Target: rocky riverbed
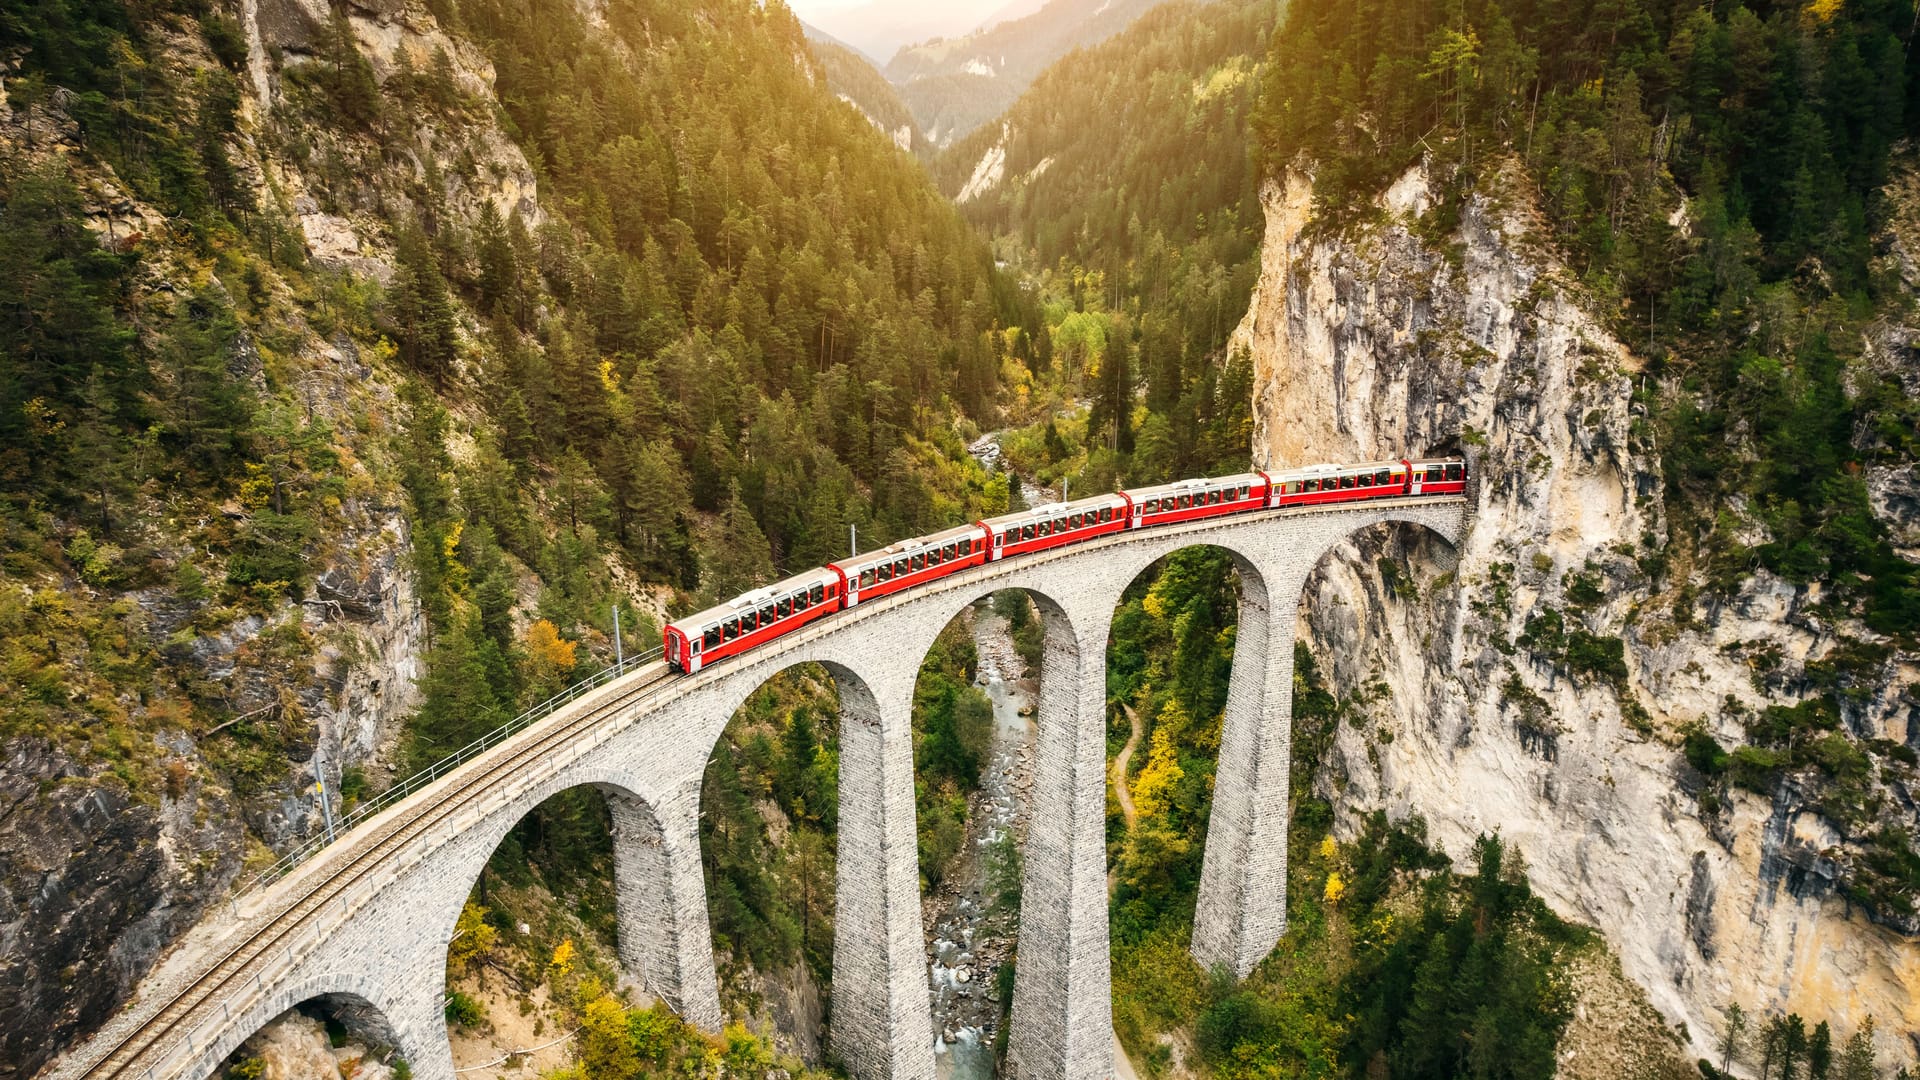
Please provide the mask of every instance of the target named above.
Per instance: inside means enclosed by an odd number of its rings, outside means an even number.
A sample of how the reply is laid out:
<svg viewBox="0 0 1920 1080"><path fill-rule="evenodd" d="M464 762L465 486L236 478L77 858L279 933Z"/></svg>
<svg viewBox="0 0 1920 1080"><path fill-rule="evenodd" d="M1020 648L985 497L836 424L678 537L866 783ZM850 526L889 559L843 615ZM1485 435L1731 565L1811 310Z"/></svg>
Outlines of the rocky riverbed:
<svg viewBox="0 0 1920 1080"><path fill-rule="evenodd" d="M1018 911L996 909L989 881L990 853L1011 834L1016 845L1024 836L1031 791L1035 729L1032 717L1035 685L1014 647L1007 622L983 604L968 613L979 656L977 683L992 701L995 724L990 758L970 805L967 841L940 887L922 908L929 961L937 1076L942 1080L983 1080L993 1073L993 1042L999 1025L1000 1003L995 984L995 972L1011 956L1017 936Z"/></svg>

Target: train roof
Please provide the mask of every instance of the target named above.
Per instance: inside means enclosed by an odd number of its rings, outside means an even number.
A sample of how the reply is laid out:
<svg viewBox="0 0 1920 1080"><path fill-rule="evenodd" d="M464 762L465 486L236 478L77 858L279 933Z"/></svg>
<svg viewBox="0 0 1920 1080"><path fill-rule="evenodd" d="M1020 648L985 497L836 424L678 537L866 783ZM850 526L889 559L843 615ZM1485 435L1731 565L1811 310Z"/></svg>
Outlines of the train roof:
<svg viewBox="0 0 1920 1080"><path fill-rule="evenodd" d="M683 627L700 627L759 607L767 602L811 587L816 584L837 583L840 577L830 568L823 567L807 571L743 594L713 607L673 620L669 625Z"/></svg>
<svg viewBox="0 0 1920 1080"><path fill-rule="evenodd" d="M832 565L851 575L868 566L907 556L966 538L981 538L978 524L966 524L923 536L904 539L889 545L835 561Z"/></svg>
<svg viewBox="0 0 1920 1080"><path fill-rule="evenodd" d="M1273 471L1269 474L1275 478L1310 477L1376 471L1403 467L1403 462L1398 458L1366 462L1317 464L1279 471Z"/></svg>
<svg viewBox="0 0 1920 1080"><path fill-rule="evenodd" d="M1127 490L1126 494L1137 502L1145 498L1157 498L1167 495L1177 495L1183 492L1200 491L1265 483L1265 478L1254 472L1220 477L1206 478L1194 478Z"/></svg>
<svg viewBox="0 0 1920 1080"><path fill-rule="evenodd" d="M1004 528L1020 525L1103 508L1124 506L1125 501L1119 493L1104 493L1067 502L1046 504L984 520L984 524L997 531Z"/></svg>

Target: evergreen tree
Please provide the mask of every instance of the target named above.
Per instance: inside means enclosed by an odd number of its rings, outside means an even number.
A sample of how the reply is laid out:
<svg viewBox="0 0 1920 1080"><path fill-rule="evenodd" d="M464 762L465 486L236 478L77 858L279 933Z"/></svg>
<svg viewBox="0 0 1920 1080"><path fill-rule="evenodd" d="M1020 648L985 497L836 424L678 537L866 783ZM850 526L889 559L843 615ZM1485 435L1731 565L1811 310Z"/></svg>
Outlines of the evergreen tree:
<svg viewBox="0 0 1920 1080"><path fill-rule="evenodd" d="M397 240L397 262L392 290L392 314L400 357L411 369L443 385L452 375L457 346L456 317L453 301L429 242L416 227L403 230Z"/></svg>

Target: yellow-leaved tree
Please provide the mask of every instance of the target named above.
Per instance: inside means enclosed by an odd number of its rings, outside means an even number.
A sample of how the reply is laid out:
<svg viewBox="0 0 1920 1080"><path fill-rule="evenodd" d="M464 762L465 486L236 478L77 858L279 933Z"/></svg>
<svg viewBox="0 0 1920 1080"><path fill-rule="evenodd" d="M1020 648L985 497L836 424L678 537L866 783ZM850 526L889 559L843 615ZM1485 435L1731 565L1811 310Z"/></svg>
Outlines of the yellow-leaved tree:
<svg viewBox="0 0 1920 1080"><path fill-rule="evenodd" d="M563 688L568 674L575 668L577 643L561 637L556 626L546 619L538 619L528 626L523 639L525 675L534 697L538 698Z"/></svg>
<svg viewBox="0 0 1920 1080"><path fill-rule="evenodd" d="M463 908L456 923L456 932L448 946L448 968L472 974L483 964L497 941L498 931L486 921L487 909L469 901Z"/></svg>
<svg viewBox="0 0 1920 1080"><path fill-rule="evenodd" d="M1185 775L1178 762L1177 753L1165 726L1157 726L1151 737L1149 759L1134 782L1133 797L1138 813L1144 818L1156 817L1164 813L1168 805L1172 787Z"/></svg>

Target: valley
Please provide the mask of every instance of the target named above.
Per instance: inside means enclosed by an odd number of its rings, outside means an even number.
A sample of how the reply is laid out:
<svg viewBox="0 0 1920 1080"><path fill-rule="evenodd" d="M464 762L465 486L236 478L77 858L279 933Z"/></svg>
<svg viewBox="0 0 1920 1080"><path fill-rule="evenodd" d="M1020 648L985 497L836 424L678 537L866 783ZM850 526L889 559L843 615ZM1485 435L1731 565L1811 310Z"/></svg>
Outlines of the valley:
<svg viewBox="0 0 1920 1080"><path fill-rule="evenodd" d="M921 12L723 0L47 1L0 12L0 832L0 1080L44 1077L282 853L526 708L658 643L663 623L835 558L1061 498L1254 468L1456 454L1473 464L1470 521L1458 545L1409 525L1357 534L1307 577L1290 660L1285 937L1245 978L1200 968L1189 952L1230 696L1250 584L1225 550L1193 546L1141 572L1111 616L1104 673L1107 917L1117 1071L1152 1080L1250 1080L1275 1076L1850 1080L1905 1076L1920 1044L1920 545L1916 98L1911 13L1872 3L1691 7L1508 0L1020 0ZM850 1075L834 1048L842 760L857 712L839 670L805 664L770 677L732 715L683 801L724 1019L705 1031L659 1002L621 939L620 793L591 785L555 793L499 839L448 936L442 999L455 1070L475 1080ZM1006 1056L1047 653L1039 609L1011 591L967 609L919 660L911 707L914 867L938 1076L974 1080L1010 1071ZM333 994L301 1002L227 1059L231 1080L410 1080L377 1008Z"/></svg>

